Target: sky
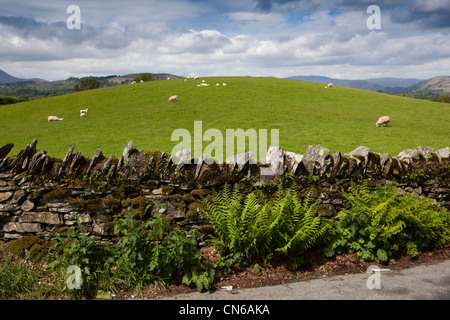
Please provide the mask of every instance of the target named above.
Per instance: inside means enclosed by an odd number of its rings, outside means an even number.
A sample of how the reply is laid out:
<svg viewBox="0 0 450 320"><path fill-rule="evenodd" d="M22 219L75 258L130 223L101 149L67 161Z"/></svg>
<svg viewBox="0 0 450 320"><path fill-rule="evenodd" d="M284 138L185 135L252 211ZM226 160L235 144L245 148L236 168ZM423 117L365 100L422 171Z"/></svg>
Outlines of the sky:
<svg viewBox="0 0 450 320"><path fill-rule="evenodd" d="M41 78L52 81L72 77L119 75L144 72L157 73L169 73L181 76L263 76L286 77L301 75L317 75L345 79L362 79L390 77L427 79L439 75L450 75L450 0L227 0L221 1L189 0L1 0L0 15L0 69L16 77L25 78ZM380 9L379 13L367 9L373 4ZM77 5L78 11L68 10Z"/></svg>

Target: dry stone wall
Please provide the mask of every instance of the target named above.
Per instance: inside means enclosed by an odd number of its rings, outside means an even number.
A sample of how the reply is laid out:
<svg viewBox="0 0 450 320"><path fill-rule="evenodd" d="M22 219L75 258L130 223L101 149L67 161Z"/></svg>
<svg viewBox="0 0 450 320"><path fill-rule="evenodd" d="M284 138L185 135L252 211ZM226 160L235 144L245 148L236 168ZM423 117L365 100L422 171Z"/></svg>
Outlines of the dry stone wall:
<svg viewBox="0 0 450 320"><path fill-rule="evenodd" d="M212 162L205 157L189 159L189 150L180 153L180 161L163 152L148 152L133 147L133 141L129 142L119 158L104 156L101 150L97 150L90 159L79 152L74 153L74 145L70 146L64 159L53 158L45 152L37 150L37 143L35 139L15 156L7 157L14 145L8 144L0 148L0 238L6 241L20 238L31 234L47 240L65 232L70 226L77 225L83 233L101 238L108 242L112 236L114 216L126 213L130 207L138 212L141 219L146 219L157 211L165 214L168 219L186 229L197 228L205 235L212 233L212 228L201 212L203 198L211 196L212 187L219 191L226 183L233 184L238 183L241 190L250 191L257 188L269 193L275 191L277 181L297 184L300 190L306 192L312 188L315 196L321 200L320 215L332 217L347 204L341 193L351 191L351 181L364 180L372 187L390 180L398 183L398 188L405 193L414 192L437 201L450 209L450 171L449 148L439 150L423 147L403 151L394 157L387 154L373 152L362 146L347 154L330 153L328 149L318 145L308 147L305 155L294 154L277 147L270 147L266 158L256 162L251 160L251 153L237 155L221 163Z"/></svg>

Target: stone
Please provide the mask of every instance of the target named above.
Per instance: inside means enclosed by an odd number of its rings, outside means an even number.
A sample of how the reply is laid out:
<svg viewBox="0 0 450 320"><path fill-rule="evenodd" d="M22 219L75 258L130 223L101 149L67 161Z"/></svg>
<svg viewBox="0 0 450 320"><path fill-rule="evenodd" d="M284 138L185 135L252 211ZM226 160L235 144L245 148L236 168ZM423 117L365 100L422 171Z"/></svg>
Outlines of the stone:
<svg viewBox="0 0 450 320"><path fill-rule="evenodd" d="M4 202L8 200L12 197L14 193L12 192L0 192L0 202Z"/></svg>
<svg viewBox="0 0 450 320"><path fill-rule="evenodd" d="M110 155L110 156L107 160L103 165L102 170L102 174L103 176L107 175L107 174L109 171L112 159L112 155Z"/></svg>
<svg viewBox="0 0 450 320"><path fill-rule="evenodd" d="M72 160L72 162L69 167L67 171L69 171L66 173L73 174L74 172L74 170L79 160L82 156L80 151L78 151L74 156Z"/></svg>
<svg viewBox="0 0 450 320"><path fill-rule="evenodd" d="M197 164L195 173L194 178L195 179L197 179L199 175L201 170L204 163L207 163L207 157L206 155L202 155L200 158L195 160L195 161L193 162Z"/></svg>
<svg viewBox="0 0 450 320"><path fill-rule="evenodd" d="M73 225L79 223L85 224L91 222L91 218L89 214L83 213L73 212L69 212L71 213L64 214L64 218L66 226L67 225Z"/></svg>
<svg viewBox="0 0 450 320"><path fill-rule="evenodd" d="M45 153L38 151L32 158L30 167L29 172L31 174L39 174L41 171L46 160L47 156Z"/></svg>
<svg viewBox="0 0 450 320"><path fill-rule="evenodd" d="M368 147L363 146L359 146L359 147L352 151L348 154L343 154L346 156L352 156L359 155L363 157L364 157L365 163L366 164L368 163L368 159L370 150Z"/></svg>
<svg viewBox="0 0 450 320"><path fill-rule="evenodd" d="M399 160L404 160L408 163L410 163L411 159L417 156L421 155L428 158L429 157L433 155L431 154L437 154L439 158L440 152L435 150L434 148L426 147L418 147L415 149L407 149L400 152L396 157ZM441 152L445 155L445 150Z"/></svg>
<svg viewBox="0 0 450 320"><path fill-rule="evenodd" d="M3 232L11 232L26 233L30 233L41 232L42 230L40 223L34 223L14 222L7 222L3 227Z"/></svg>
<svg viewBox="0 0 450 320"><path fill-rule="evenodd" d="M299 165L302 161L304 156L293 152L285 152L286 169L289 173L293 175L297 175Z"/></svg>
<svg viewBox="0 0 450 320"><path fill-rule="evenodd" d="M313 146L308 146L306 154L304 158L307 160L310 160L317 163L321 166L325 166L325 160L329 153L329 149L321 147L320 145L311 145Z"/></svg>
<svg viewBox="0 0 450 320"><path fill-rule="evenodd" d="M0 204L0 211L5 212L9 212L13 211L18 210L19 206L15 204Z"/></svg>
<svg viewBox="0 0 450 320"><path fill-rule="evenodd" d="M75 145L76 144L72 143L67 152L63 160L62 165L63 166L67 163L70 158L71 154L72 155Z"/></svg>
<svg viewBox="0 0 450 320"><path fill-rule="evenodd" d="M18 173L24 170L26 166L28 163L29 157L33 155L36 151L37 140L36 139L29 143L25 149L20 151L16 156L12 164L13 169L13 173Z"/></svg>
<svg viewBox="0 0 450 320"><path fill-rule="evenodd" d="M100 159L102 158L102 150L98 149L97 149L94 154L92 158L88 168L86 172L86 174L90 174L88 173L92 170L99 160Z"/></svg>
<svg viewBox="0 0 450 320"><path fill-rule="evenodd" d="M332 217L336 215L336 212L333 205L331 204L321 204L318 209L318 215L325 217Z"/></svg>
<svg viewBox="0 0 450 320"><path fill-rule="evenodd" d="M30 200L27 200L22 204L21 209L21 210L26 211L31 211L34 207L35 206L34 202Z"/></svg>
<svg viewBox="0 0 450 320"><path fill-rule="evenodd" d="M63 224L63 222L59 214L58 213L46 212L38 212L34 213L28 213L23 215L19 218L19 222L22 223L40 223L52 225L59 225Z"/></svg>
<svg viewBox="0 0 450 320"><path fill-rule="evenodd" d="M275 176L279 176L284 174L284 163L285 165L284 156L284 149L275 146L270 146L266 155L266 164L270 164L270 167L262 167L261 170L261 175Z"/></svg>
<svg viewBox="0 0 450 320"><path fill-rule="evenodd" d="M380 158L380 166L383 167L389 159L390 158L388 154L384 153L378 153L378 154Z"/></svg>
<svg viewBox="0 0 450 320"><path fill-rule="evenodd" d="M184 164L188 164L190 163L189 158L191 151L190 149L179 149L181 150L177 151L175 155L170 157L170 161L177 165L178 166L176 167L181 166Z"/></svg>
<svg viewBox="0 0 450 320"><path fill-rule="evenodd" d="M309 175L315 175L317 174L321 176L326 171L325 160L329 154L329 149L323 147L319 145L311 145L307 147L306 154L303 159L302 162L309 173Z"/></svg>
<svg viewBox="0 0 450 320"><path fill-rule="evenodd" d="M94 223L93 225L93 229L92 231L94 235L101 236L106 236L110 235L111 231L112 231L110 223L106 223L108 222L104 223Z"/></svg>
<svg viewBox="0 0 450 320"><path fill-rule="evenodd" d="M416 148L417 153L422 154L424 156L429 157L433 154L436 154L436 150L434 148L428 147L423 147L421 146Z"/></svg>
<svg viewBox="0 0 450 320"><path fill-rule="evenodd" d="M75 145L76 144L72 143L63 160L60 167L59 166L58 175L60 175L64 171L67 164L73 152Z"/></svg>
<svg viewBox="0 0 450 320"><path fill-rule="evenodd" d="M123 158L125 162L128 162L133 149L133 140L129 141L125 148L124 147L123 154Z"/></svg>
<svg viewBox="0 0 450 320"><path fill-rule="evenodd" d="M13 143L9 143L7 144L6 144L0 148L0 159L5 158L7 156L14 146L14 144Z"/></svg>
<svg viewBox="0 0 450 320"><path fill-rule="evenodd" d="M237 167L240 172L241 172L250 161L253 155L253 153L251 152L247 152L245 153L240 154L227 158L225 161L226 164L230 164L233 166L233 170Z"/></svg>
<svg viewBox="0 0 450 320"><path fill-rule="evenodd" d="M441 149L437 151L438 156L442 158L449 158L450 154L449 147L448 147Z"/></svg>
<svg viewBox="0 0 450 320"><path fill-rule="evenodd" d="M15 240L15 239L19 239L23 237L23 235L18 233L4 233L4 239Z"/></svg>

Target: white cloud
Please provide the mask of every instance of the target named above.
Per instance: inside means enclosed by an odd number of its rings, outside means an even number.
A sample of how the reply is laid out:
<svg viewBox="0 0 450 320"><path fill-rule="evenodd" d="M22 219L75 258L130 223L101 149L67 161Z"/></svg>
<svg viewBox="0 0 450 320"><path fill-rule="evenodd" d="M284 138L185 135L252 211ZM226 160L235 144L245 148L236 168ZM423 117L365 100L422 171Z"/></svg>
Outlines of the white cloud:
<svg viewBox="0 0 450 320"><path fill-rule="evenodd" d="M386 76L408 76L424 78L435 72L442 72L442 65L448 65L450 54L450 42L447 29L424 29L423 24L411 22L412 16L423 17L425 13L430 12L423 20L430 24L443 23L440 19L432 19L438 10L445 10L444 1L434 0L419 10L417 0L401 14L397 9L402 0L393 1L388 7L388 2L382 1L382 30L367 30L366 23L368 16L365 11L367 5L355 0L312 2L277 0L271 4L265 0L260 0L260 4L271 10L250 10L258 4L252 0L231 2L186 1L182 0L156 1L133 0L133 5L123 5L123 1L113 0L102 7L99 2L79 1L82 12L82 30L68 30L65 26L65 7L58 20L58 10L43 5L35 12L40 14L49 9L48 19L26 18L18 16L0 17L0 62L3 68L19 77L38 77L54 80L70 76L121 74L136 72L166 72L184 75L199 73L206 75L238 75L289 76L298 74L345 75L349 78L368 78L373 75ZM25 10L26 6L36 2L23 1L15 10ZM337 14L329 15L338 7ZM6 12L14 13L9 7Z"/></svg>

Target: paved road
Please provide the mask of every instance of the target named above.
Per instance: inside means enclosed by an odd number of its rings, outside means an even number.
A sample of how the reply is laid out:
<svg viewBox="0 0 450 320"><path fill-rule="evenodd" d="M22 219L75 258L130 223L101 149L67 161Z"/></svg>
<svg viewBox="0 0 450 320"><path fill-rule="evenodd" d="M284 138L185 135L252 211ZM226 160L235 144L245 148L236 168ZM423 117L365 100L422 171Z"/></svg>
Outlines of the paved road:
<svg viewBox="0 0 450 320"><path fill-rule="evenodd" d="M231 294L225 291L217 291L213 293L194 293L178 295L166 299L185 300L413 300L450 300L450 260L436 264L416 266L405 270L375 271L368 273L330 277L296 282L291 284L238 290L233 290Z"/></svg>

